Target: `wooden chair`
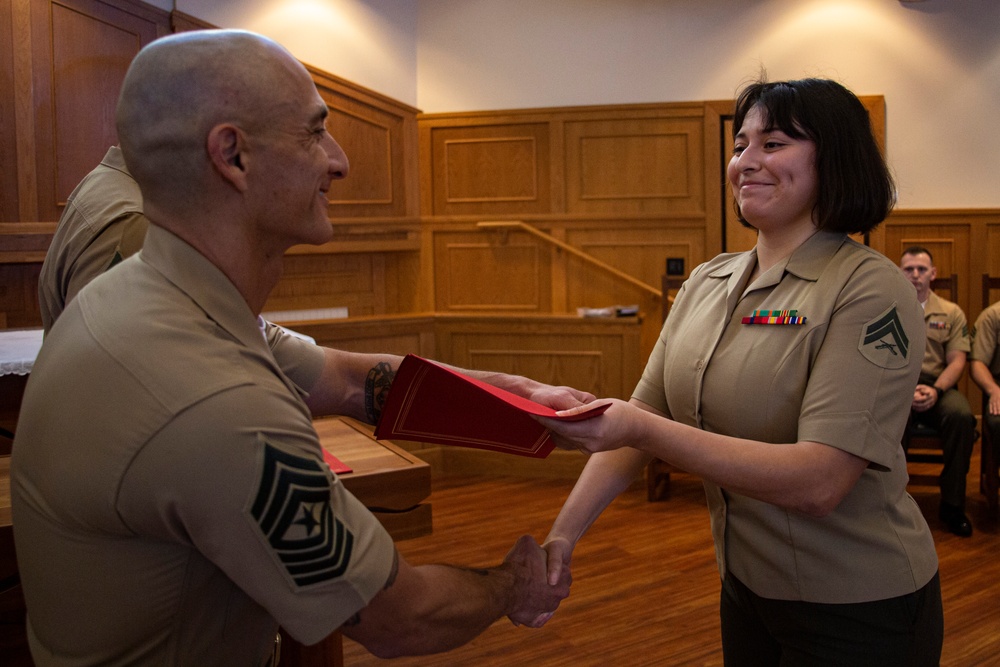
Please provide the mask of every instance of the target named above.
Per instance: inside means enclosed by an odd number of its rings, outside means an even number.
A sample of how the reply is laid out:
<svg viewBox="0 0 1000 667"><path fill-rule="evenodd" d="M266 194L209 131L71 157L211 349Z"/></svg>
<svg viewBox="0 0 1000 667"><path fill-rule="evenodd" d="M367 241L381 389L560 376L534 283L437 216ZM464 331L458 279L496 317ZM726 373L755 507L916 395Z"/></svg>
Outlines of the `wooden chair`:
<svg viewBox="0 0 1000 667"><path fill-rule="evenodd" d="M907 461L919 463L943 463L942 435L938 429L919 423L914 423L911 417L906 426L902 439L902 444ZM948 292L947 298L954 303L958 300L958 277L956 273L948 277L937 278L931 282L931 289L936 292Z"/></svg>
<svg viewBox="0 0 1000 667"><path fill-rule="evenodd" d="M647 501L652 502L665 499L669 495L670 473L675 469L670 464L659 459L653 459L647 466L646 471L647 493ZM662 321L665 321L673 301L672 292L679 290L685 279L684 277L664 273L661 278L662 290Z"/></svg>
<svg viewBox="0 0 1000 667"><path fill-rule="evenodd" d="M987 504L991 512L996 514L1000 505L998 501L998 488L1000 488L1000 475L998 475L998 463L995 457L995 449L1000 443L993 443L989 429L985 428L985 420L988 413L988 396L983 392L981 413L982 425L981 429L982 433L980 467L980 492L986 499ZM982 274L982 305L983 311L991 305L991 290L1000 290L1000 277L992 277L988 274Z"/></svg>

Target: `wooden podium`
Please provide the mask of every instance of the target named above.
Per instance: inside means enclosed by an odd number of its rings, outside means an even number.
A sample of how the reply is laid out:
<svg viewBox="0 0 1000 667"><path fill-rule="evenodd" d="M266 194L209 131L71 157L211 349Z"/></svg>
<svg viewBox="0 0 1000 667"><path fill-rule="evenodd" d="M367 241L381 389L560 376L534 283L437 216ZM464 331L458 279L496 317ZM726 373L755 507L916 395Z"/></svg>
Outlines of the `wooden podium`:
<svg viewBox="0 0 1000 667"><path fill-rule="evenodd" d="M332 417L313 421L322 447L352 468L352 472L338 475L345 488L373 512L396 541L424 535L431 533L431 506L423 503L431 493L431 470L429 464L388 441L375 441L372 427L347 417Z"/></svg>

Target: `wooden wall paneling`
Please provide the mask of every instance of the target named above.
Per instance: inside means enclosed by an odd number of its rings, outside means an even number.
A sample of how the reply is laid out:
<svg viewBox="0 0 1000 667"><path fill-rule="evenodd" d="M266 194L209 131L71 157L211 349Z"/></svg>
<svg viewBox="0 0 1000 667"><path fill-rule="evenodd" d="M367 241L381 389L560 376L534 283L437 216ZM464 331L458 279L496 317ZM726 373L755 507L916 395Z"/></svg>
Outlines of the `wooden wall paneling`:
<svg viewBox="0 0 1000 667"><path fill-rule="evenodd" d="M497 231L439 229L433 232L434 244L434 260L435 310L442 312L471 311L484 312L551 312L551 249L539 240L524 233Z"/></svg>
<svg viewBox="0 0 1000 667"><path fill-rule="evenodd" d="M602 221L572 227L567 237L570 243L605 263L621 270L659 290L666 257L684 258L687 272L703 260L706 252L703 220L695 217L685 224L679 221L660 221L624 222ZM662 307L661 299L595 268L576 258L570 258L567 285L567 299L570 311L574 312L577 307L599 307L638 304L643 319L641 342L642 357L648 356L658 336L661 326L660 315Z"/></svg>
<svg viewBox="0 0 1000 667"><path fill-rule="evenodd" d="M1000 276L1000 214L995 219L986 223L984 235L985 243L976 246L985 249L986 260L983 272L988 273L992 276Z"/></svg>
<svg viewBox="0 0 1000 667"><path fill-rule="evenodd" d="M0 328L18 328L41 327L41 320L37 296L38 275L41 267L40 263L27 264L18 262L17 264L0 264Z"/></svg>
<svg viewBox="0 0 1000 667"><path fill-rule="evenodd" d="M329 213L332 220L367 218L415 219L419 213L419 181L417 177L416 130L416 109L312 67L308 67L321 96L327 103L331 111L327 124L330 132L345 151L351 163L349 176L331 186Z"/></svg>
<svg viewBox="0 0 1000 667"><path fill-rule="evenodd" d="M706 101L704 105L704 119L703 123L705 183L705 260L723 251L723 224L731 194L727 194L728 184L726 169L732 149L727 149L726 140L728 130L731 124L725 121L731 120L734 109L734 102L730 100ZM686 266L686 271L690 272L691 266Z"/></svg>
<svg viewBox="0 0 1000 667"><path fill-rule="evenodd" d="M439 358L457 366L524 375L546 383L573 386L603 396L629 398L642 370L639 363L639 321L635 318L589 320L567 315L519 316L440 316L435 319L435 339Z"/></svg>
<svg viewBox="0 0 1000 667"><path fill-rule="evenodd" d="M15 89L15 61L25 57L26 47L22 44L15 44L14 19L19 7L12 1L4 4L0 11L0 46L0 77L0 84L3 92L0 96L0 223L20 220L18 184L18 127L15 103L19 96L11 94ZM31 33L19 25L18 39L23 40Z"/></svg>
<svg viewBox="0 0 1000 667"><path fill-rule="evenodd" d="M657 118L608 119L567 122L565 130L566 209L569 214L633 215L638 214L671 215L695 215L705 213L703 117L699 107L692 107L689 116L671 115Z"/></svg>
<svg viewBox="0 0 1000 667"><path fill-rule="evenodd" d="M419 303L420 249L407 251L389 250L367 252L356 248L350 251L310 252L292 252L286 255L284 272L270 297L265 310L299 310L321 308L347 307L351 317L429 311Z"/></svg>
<svg viewBox="0 0 1000 667"><path fill-rule="evenodd" d="M114 112L120 87L128 66L141 47L169 31L169 14L142 3L119 0L61 0L50 2L50 15L44 18L39 11L33 14L33 71L35 75L35 139L39 221L57 221L67 197L80 180L100 161L109 146L118 142L114 124Z"/></svg>
<svg viewBox="0 0 1000 667"><path fill-rule="evenodd" d="M405 253L383 253L385 264L385 305L386 313L395 314L421 312L428 312L430 308L429 304L425 305L421 300L422 296L420 288L421 272L420 252L409 252Z"/></svg>
<svg viewBox="0 0 1000 667"><path fill-rule="evenodd" d="M434 127L427 138L430 155L422 165L432 171L431 191L425 194L430 198L433 215L450 215L543 214L552 211L551 192L549 126L547 122L523 123Z"/></svg>
<svg viewBox="0 0 1000 667"><path fill-rule="evenodd" d="M265 311L301 310L305 309L347 307L350 316L365 316L386 314L385 260L383 255L378 253L346 253L337 255L318 254L314 255L291 255L286 257L283 274L278 284L272 292L265 307Z"/></svg>
<svg viewBox="0 0 1000 667"><path fill-rule="evenodd" d="M426 358L435 358L436 352L434 336L434 317L428 313L369 317L359 317L341 320L279 322L315 339L318 344L348 351L368 353L417 354Z"/></svg>
<svg viewBox="0 0 1000 667"><path fill-rule="evenodd" d="M549 138L550 154L554 157L550 161L549 168L550 190L550 212L555 213L567 211L567 191L566 187L567 177L567 162L565 158L566 152L566 132L567 122L565 118L554 117L549 120Z"/></svg>
<svg viewBox="0 0 1000 667"><path fill-rule="evenodd" d="M641 373L639 345L640 323L637 318L585 319L568 315L456 315L420 313L319 321L284 321L278 322L312 337L320 344L357 352L412 353L462 367L521 374L551 384L566 384L604 396L628 398Z"/></svg>
<svg viewBox="0 0 1000 667"><path fill-rule="evenodd" d="M0 224L0 264L41 263L44 259L48 246L55 231L57 223L19 222L9 222Z"/></svg>
<svg viewBox="0 0 1000 667"><path fill-rule="evenodd" d="M14 125L16 136L16 152L5 157L12 160L17 183L17 220L39 221L36 151L36 105L35 90L38 84L33 66L36 54L41 48L36 44L48 31L39 28L48 17L48 6L31 0L12 0L11 5L12 30L14 37L10 43L13 58L11 95L14 107Z"/></svg>
<svg viewBox="0 0 1000 667"><path fill-rule="evenodd" d="M555 313L561 313L572 312L569 303L569 264L574 258L568 253L557 247L552 249L551 278L551 311ZM568 244L566 226L557 224L550 230L550 235L560 242Z"/></svg>
<svg viewBox="0 0 1000 667"><path fill-rule="evenodd" d="M36 296L38 272L65 200L78 181L97 164L109 145L115 143L113 112L124 70L142 45L169 31L168 13L134 0L11 0L0 13L0 34L11 38L2 40L0 63L3 87L0 104L0 216L0 261L8 290L3 305L7 327L40 325Z"/></svg>

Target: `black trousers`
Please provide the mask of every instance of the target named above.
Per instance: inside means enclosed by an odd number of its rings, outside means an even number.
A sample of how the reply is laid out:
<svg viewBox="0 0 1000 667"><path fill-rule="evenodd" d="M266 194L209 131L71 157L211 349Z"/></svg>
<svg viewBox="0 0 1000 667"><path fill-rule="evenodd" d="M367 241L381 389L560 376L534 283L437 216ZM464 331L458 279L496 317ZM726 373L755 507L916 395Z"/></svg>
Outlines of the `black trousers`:
<svg viewBox="0 0 1000 667"><path fill-rule="evenodd" d="M863 603L831 604L766 599L755 594L734 577L728 575L723 583L720 604L724 661L725 667L841 667L933 667L939 664L943 641L943 615L939 577L936 573L928 584L914 593L890 599Z"/></svg>

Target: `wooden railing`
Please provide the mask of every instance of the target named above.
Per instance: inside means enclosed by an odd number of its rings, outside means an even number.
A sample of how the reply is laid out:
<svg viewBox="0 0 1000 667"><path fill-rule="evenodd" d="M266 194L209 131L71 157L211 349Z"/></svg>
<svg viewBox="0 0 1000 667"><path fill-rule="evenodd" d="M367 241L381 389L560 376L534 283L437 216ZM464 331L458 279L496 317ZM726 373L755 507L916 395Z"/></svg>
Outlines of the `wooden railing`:
<svg viewBox="0 0 1000 667"><path fill-rule="evenodd" d="M610 265L605 263L589 254L546 233L529 224L519 221L482 221L477 223L477 227L487 229L516 229L526 232L559 248L591 265L611 274L620 279L654 296L659 299L663 299L663 292L659 289L644 282Z"/></svg>

